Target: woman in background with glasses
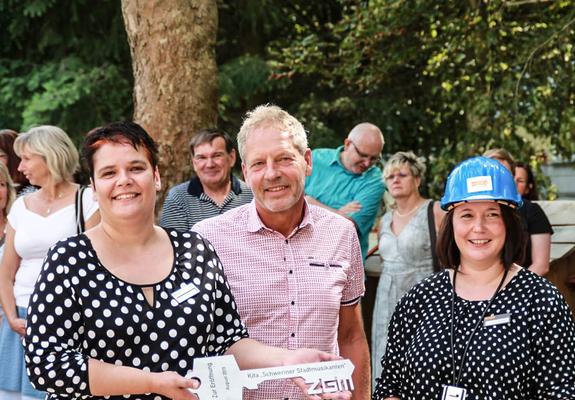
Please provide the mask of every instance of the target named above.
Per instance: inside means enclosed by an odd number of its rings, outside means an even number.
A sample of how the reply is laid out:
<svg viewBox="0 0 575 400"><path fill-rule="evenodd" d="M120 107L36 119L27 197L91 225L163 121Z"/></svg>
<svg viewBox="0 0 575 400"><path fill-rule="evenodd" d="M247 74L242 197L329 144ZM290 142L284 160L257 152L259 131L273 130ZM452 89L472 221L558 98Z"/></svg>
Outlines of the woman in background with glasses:
<svg viewBox="0 0 575 400"><path fill-rule="evenodd" d="M385 164L383 174L388 192L394 202L381 219L379 230L379 253L382 258L383 266L377 290L373 316L372 335L372 377L378 377L381 373L380 361L385 351L388 327L396 302L413 286L434 272L431 240L429 215L431 211L433 227L436 231L443 217L439 204L423 197L419 191L426 168L422 159L417 157L413 152L396 152Z"/></svg>

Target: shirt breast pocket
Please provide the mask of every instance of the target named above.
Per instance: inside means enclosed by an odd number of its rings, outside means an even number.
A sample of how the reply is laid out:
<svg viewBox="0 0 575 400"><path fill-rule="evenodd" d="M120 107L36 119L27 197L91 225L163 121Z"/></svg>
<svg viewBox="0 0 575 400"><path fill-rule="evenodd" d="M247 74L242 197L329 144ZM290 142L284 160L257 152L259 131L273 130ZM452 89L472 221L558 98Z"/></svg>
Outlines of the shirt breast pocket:
<svg viewBox="0 0 575 400"><path fill-rule="evenodd" d="M333 288L338 287L343 288L346 282L349 268L349 262L340 260L320 259L309 259L305 262L307 273L312 280L320 287L333 290Z"/></svg>
<svg viewBox="0 0 575 400"><path fill-rule="evenodd" d="M346 261L324 258L308 258L306 259L301 259L302 265L305 269L298 278L299 282L304 284L300 286L300 300L306 304L313 305L315 311L324 316L329 316L329 318L336 318L338 312L341 304L341 300L347 283L350 264Z"/></svg>

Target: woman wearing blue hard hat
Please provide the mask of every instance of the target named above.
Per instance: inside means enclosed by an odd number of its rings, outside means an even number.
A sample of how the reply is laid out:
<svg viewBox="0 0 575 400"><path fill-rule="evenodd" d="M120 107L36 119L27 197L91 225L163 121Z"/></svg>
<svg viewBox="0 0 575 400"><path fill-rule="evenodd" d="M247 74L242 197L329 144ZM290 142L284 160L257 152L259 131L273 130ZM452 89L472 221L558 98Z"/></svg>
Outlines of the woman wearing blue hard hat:
<svg viewBox="0 0 575 400"><path fill-rule="evenodd" d="M441 205L447 212L438 238L437 249L440 261L447 270L428 278L409 291L398 304L391 321L386 352L382 360L383 372L376 386L373 399L456 399L461 400L498 399L575 399L575 324L568 306L556 288L546 280L516 264L524 251L524 233L515 211L522 203L511 173L497 161L482 157L476 157L460 163L449 175Z"/></svg>

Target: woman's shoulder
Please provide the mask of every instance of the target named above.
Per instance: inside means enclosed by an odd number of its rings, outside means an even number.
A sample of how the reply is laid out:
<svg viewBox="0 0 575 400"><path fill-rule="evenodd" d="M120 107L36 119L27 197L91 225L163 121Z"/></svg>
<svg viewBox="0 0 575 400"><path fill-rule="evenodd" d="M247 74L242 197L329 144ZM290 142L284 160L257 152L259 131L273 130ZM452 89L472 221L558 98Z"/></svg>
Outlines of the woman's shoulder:
<svg viewBox="0 0 575 400"><path fill-rule="evenodd" d="M47 259L51 257L54 262L57 259L61 256L71 256L79 254L85 254L92 253L92 247L89 238L83 233L74 235L58 241L50 248L48 252Z"/></svg>
<svg viewBox="0 0 575 400"><path fill-rule="evenodd" d="M27 210L26 207L24 199L25 196L19 196L21 197L17 197L13 204L11 206L10 210L8 214L8 218L9 222L12 224L13 228L15 223L14 219L19 217Z"/></svg>
<svg viewBox="0 0 575 400"><path fill-rule="evenodd" d="M89 238L84 232L80 234L76 234L60 240L55 243L54 247L58 246L67 248L68 249L80 250L87 249L93 249Z"/></svg>
<svg viewBox="0 0 575 400"><path fill-rule="evenodd" d="M414 285L402 298L400 302L409 308L413 308L415 304L425 305L444 298L450 293L449 274L447 270L441 271L431 275Z"/></svg>
<svg viewBox="0 0 575 400"><path fill-rule="evenodd" d="M207 265L211 268L220 268L220 263L213 245L199 233L195 231L183 231L171 228L166 228L162 227L167 233L174 250L177 264L186 268L192 268L196 265Z"/></svg>
<svg viewBox="0 0 575 400"><path fill-rule="evenodd" d="M543 305L550 302L563 301L563 297L555 285L545 278L544 278L525 268L522 268L517 274L517 285L515 285L517 291L523 292L522 297L528 299L532 302Z"/></svg>
<svg viewBox="0 0 575 400"><path fill-rule="evenodd" d="M442 271L438 272L431 275L422 280L414 286L411 290L415 295L422 294L434 293L438 291L444 291L449 288L448 281L449 283L449 273L447 269Z"/></svg>
<svg viewBox="0 0 575 400"><path fill-rule="evenodd" d="M72 236L58 241L49 249L44 260L43 271L48 272L56 272L61 275L61 279L69 279L73 276L86 276L85 271L95 269L95 254L87 236L84 233Z"/></svg>
<svg viewBox="0 0 575 400"><path fill-rule="evenodd" d="M25 198L31 195L33 193L28 193L28 194L20 196L17 197L14 201L11 207L10 212L15 209L17 210L22 208L23 206L25 209Z"/></svg>
<svg viewBox="0 0 575 400"><path fill-rule="evenodd" d="M191 230L182 230L171 228L162 227L160 228L166 231L169 237L172 244L176 249L181 248L192 250L197 249L195 250L203 251L207 248L213 251L213 247L209 241L199 233L195 231Z"/></svg>

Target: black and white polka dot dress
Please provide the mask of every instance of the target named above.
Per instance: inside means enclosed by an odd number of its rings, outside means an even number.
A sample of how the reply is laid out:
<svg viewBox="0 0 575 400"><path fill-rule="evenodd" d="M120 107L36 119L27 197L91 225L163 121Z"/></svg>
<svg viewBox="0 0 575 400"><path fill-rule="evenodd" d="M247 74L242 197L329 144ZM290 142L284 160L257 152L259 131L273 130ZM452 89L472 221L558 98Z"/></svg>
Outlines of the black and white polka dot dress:
<svg viewBox="0 0 575 400"><path fill-rule="evenodd" d="M114 364L134 367L153 372L174 371L184 376L191 374L194 358L222 354L234 343L248 335L236 311L236 305L213 247L196 233L182 233L168 229L174 252L174 265L168 277L154 285L154 307L150 306L143 295L141 286L128 283L114 276L100 263L88 237L84 235L72 237L58 243L48 253L28 309L26 336L24 342L28 372L37 388L49 392L49 399L87 398L91 395L88 383L88 357ZM198 292L185 300L176 301L171 295L184 284L196 286ZM106 397L114 399L163 399L159 394Z"/></svg>
<svg viewBox="0 0 575 400"><path fill-rule="evenodd" d="M568 306L555 287L546 280L523 268L498 295L486 315L511 314L510 322L491 326L481 326L473 337L462 368L460 386L467 389L467 400L500 399L575 399L575 325ZM444 271L425 280L408 292L398 304L391 322L387 351L382 360L383 371L373 394L373 400L396 396L403 400L441 399L444 384L452 384L452 360L450 348L451 297L452 287L448 273ZM456 370L459 374L462 355L470 334L489 301L472 301L456 298L455 309L454 343Z"/></svg>

